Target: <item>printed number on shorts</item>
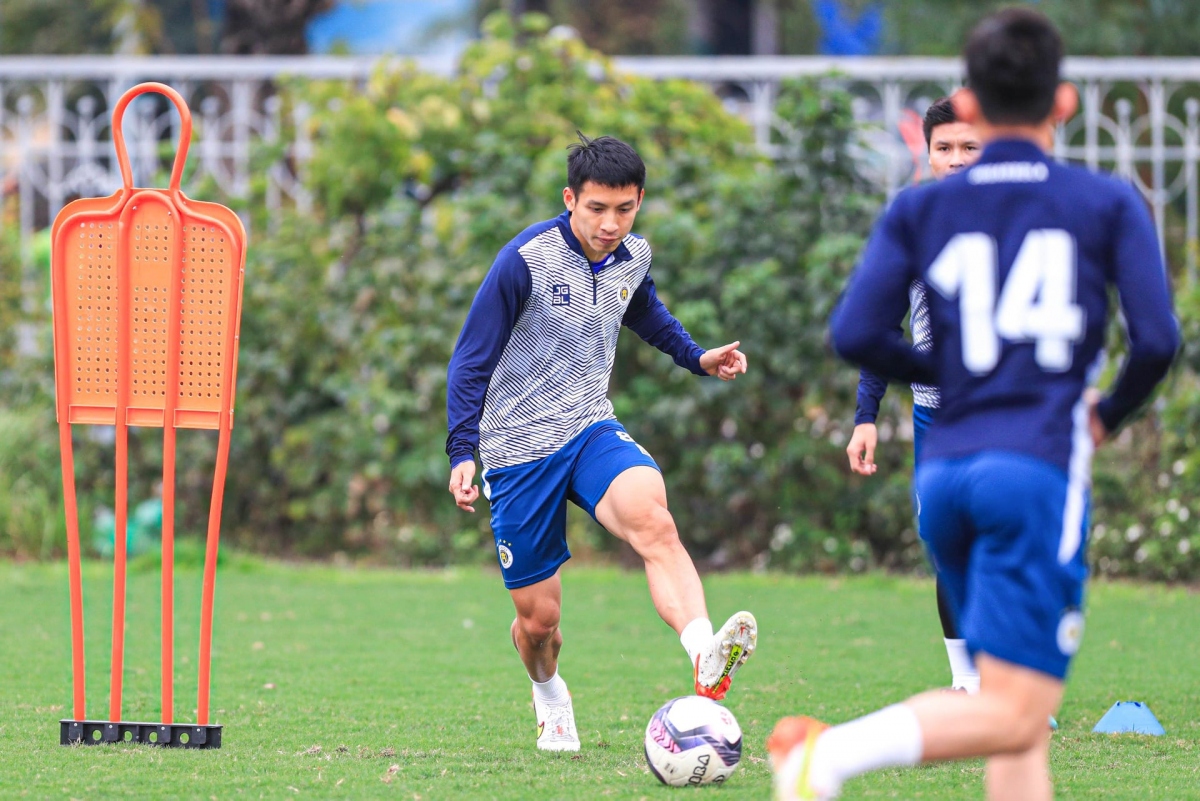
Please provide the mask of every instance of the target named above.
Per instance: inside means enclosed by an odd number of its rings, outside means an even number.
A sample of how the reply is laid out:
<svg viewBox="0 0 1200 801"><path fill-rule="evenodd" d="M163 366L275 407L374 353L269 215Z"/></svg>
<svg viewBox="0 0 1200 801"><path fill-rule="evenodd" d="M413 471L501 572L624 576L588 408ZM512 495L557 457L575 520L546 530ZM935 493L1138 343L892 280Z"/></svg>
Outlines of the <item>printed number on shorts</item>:
<svg viewBox="0 0 1200 801"><path fill-rule="evenodd" d="M635 445L642 453L648 457L650 456L648 451L634 440L631 435L624 431L616 431L615 433L618 438L624 441Z"/></svg>
<svg viewBox="0 0 1200 801"><path fill-rule="evenodd" d="M975 375L989 374L999 363L1002 339L1014 343L1035 342L1035 361L1047 372L1065 372L1071 368L1074 345L1084 334L1084 311L1076 302L1076 245L1069 232L1059 229L1030 230L1022 243L997 302L998 261L995 241L985 233L961 233L951 239L928 270L928 283L949 301L958 298L964 366Z"/></svg>

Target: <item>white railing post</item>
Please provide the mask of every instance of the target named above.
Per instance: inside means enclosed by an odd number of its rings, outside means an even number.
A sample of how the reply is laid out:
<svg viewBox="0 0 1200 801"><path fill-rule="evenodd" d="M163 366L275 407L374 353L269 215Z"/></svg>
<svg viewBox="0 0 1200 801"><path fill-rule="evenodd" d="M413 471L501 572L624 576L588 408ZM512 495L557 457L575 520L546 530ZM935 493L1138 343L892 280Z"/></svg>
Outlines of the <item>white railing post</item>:
<svg viewBox="0 0 1200 801"><path fill-rule="evenodd" d="M119 182L106 121L122 91L139 80L160 80L176 86L198 109L194 169L188 174L189 187L208 177L228 196L246 200L251 190L251 158L256 140L276 141L284 157L268 167L265 202L271 215L291 204L304 213L311 208L303 177L314 148L306 123L311 112L300 103L283 105L273 89L283 77L364 83L378 60L361 57L79 57L0 57L0 173L17 195L19 224L24 243L73 194L112 190ZM1109 170L1135 183L1151 206L1161 242L1166 238L1168 209L1176 207L1185 215L1187 270L1194 275L1200 255L1200 130L1198 102L1171 105L1173 94L1200 86L1200 59L1067 59L1063 73L1081 87L1082 114L1056 132L1055 157ZM736 105L753 127L755 145L771 157L779 154L772 142L777 132L787 148L801 144L805 134L776 113L780 82L788 78L811 77L855 93L854 107L865 132L855 153L863 159L864 173L890 198L910 174L912 158L896 128L904 112L924 113L924 86L953 88L962 82L961 61L941 58L761 57L616 58L613 68L652 79L679 78L742 89L749 102ZM137 180L142 183L169 166L157 142L177 136L178 122L154 113L145 100L126 120ZM66 87L89 86L106 100L101 107L82 99L74 110L67 107ZM446 76L457 68L451 59L417 58L417 68ZM1137 92L1137 103L1128 101L1130 87ZM202 88L207 96L197 104L196 95Z"/></svg>

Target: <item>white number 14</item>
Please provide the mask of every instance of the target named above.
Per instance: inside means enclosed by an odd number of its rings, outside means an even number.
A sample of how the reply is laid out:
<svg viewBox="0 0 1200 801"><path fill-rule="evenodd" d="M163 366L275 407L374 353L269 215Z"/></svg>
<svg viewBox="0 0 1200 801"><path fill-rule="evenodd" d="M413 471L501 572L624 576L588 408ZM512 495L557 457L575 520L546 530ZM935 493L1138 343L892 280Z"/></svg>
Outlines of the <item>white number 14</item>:
<svg viewBox="0 0 1200 801"><path fill-rule="evenodd" d="M958 296L964 365L974 374L986 374L995 368L1000 358L1001 338L1010 342L1034 342L1036 363L1045 371L1064 372L1072 366L1072 344L1082 338L1084 327L1084 310L1075 303L1076 287L1075 242L1068 232L1058 229L1039 229L1027 233L996 303L998 263L995 242L985 233L958 234L948 242L928 271L929 284L950 301Z"/></svg>

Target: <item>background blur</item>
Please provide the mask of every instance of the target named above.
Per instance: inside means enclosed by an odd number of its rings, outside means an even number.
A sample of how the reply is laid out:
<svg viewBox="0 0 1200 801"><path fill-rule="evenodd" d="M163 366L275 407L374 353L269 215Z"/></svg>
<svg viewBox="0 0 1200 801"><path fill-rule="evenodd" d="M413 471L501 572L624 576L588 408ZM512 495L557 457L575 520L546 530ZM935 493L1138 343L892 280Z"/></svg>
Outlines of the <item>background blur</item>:
<svg viewBox="0 0 1200 801"><path fill-rule="evenodd" d="M463 515L445 491L445 367L473 293L499 247L527 224L558 213L567 146L576 129L630 140L649 164L647 199L636 228L655 246L655 279L666 302L702 344L742 339L751 373L731 385L696 380L632 335L623 337L611 388L617 414L663 466L680 532L702 564L792 570L921 569L922 559L910 512L911 398L905 387L890 390L880 418L880 472L869 480L850 476L846 462L857 372L833 360L825 345L826 319L878 211L897 190L928 177L918 119L930 101L961 83L956 53L967 29L993 4L947 0L608 0L0 0L0 555L40 559L60 556L64 541L48 309L48 224L67 201L116 189L108 116L119 93L141 79L166 80L186 95L197 121L185 184L191 196L225 202L240 211L250 232L236 417L222 542L263 554L411 565L494 561L486 514ZM1056 155L1134 180L1153 211L1170 267L1187 345L1164 393L1098 457L1092 559L1098 573L1173 580L1200 578L1200 457L1196 456L1200 307L1196 281L1200 211L1200 58L1200 17L1186 0L1044 0L1036 5L1060 24L1073 58L1066 69L1082 90L1082 112L1060 132ZM75 428L84 538L103 551L113 490L111 429ZM178 120L165 102L138 100L126 123L139 184L165 184ZM215 440L204 431L180 436L180 533L200 537L206 513ZM132 429L132 504L145 503L146 541L152 544L161 441L158 429ZM625 560L629 556L582 514L571 516L571 546L578 557ZM1121 333L1114 325L1109 378L1119 369Z"/></svg>

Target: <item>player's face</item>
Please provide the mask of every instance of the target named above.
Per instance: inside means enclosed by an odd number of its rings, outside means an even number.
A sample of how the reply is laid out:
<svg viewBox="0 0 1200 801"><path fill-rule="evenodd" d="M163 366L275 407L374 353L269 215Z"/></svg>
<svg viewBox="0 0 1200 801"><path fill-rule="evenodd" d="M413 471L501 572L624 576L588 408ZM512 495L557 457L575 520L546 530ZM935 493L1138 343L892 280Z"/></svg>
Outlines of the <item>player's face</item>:
<svg viewBox="0 0 1200 801"><path fill-rule="evenodd" d="M929 162L934 176L938 180L972 165L978 158L982 149L981 142L972 125L964 122L953 122L935 126L931 131Z"/></svg>
<svg viewBox="0 0 1200 801"><path fill-rule="evenodd" d="M644 193L635 186L617 187L607 187L588 180L583 186L577 197L570 187L564 189L564 201L568 210L572 212L571 227L583 247L585 253L591 261L598 262L614 251L631 230Z"/></svg>

